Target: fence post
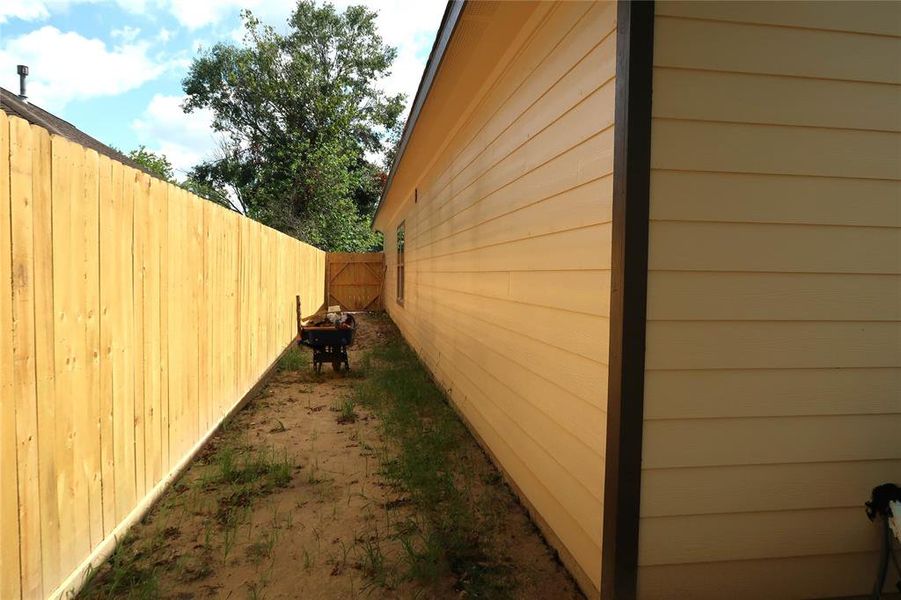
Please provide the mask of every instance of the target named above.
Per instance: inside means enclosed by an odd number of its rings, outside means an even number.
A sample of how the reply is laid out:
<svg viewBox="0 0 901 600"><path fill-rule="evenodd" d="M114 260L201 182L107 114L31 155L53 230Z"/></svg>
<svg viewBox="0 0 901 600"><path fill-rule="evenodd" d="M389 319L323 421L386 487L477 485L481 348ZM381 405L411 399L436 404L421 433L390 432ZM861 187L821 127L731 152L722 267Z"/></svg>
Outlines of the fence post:
<svg viewBox="0 0 901 600"><path fill-rule="evenodd" d="M302 307L300 295L296 295L296 309L297 331L297 338L299 339L301 335L302 321Z"/></svg>

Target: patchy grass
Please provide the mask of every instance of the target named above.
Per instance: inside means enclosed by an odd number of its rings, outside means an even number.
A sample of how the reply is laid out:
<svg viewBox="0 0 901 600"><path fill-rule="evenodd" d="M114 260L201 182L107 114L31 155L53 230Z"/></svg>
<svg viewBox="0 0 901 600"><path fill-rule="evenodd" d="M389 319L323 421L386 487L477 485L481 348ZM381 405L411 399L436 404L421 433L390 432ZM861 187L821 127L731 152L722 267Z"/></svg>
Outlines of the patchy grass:
<svg viewBox="0 0 901 600"><path fill-rule="evenodd" d="M345 399L340 405L337 410L339 414L336 421L340 424L351 424L356 422L358 417L355 410L356 403L351 399Z"/></svg>
<svg viewBox="0 0 901 600"><path fill-rule="evenodd" d="M503 481L386 316L367 315L353 354L354 374L314 374L304 349L291 349L267 387L225 424L107 562L100 568L79 598L253 598L298 597L311 599L376 597L454 599L464 598L575 599L580 597Z"/></svg>
<svg viewBox="0 0 901 600"><path fill-rule="evenodd" d="M133 560L135 538L129 535L115 550L107 562L103 589L98 588L97 593L89 596L95 598L123 598L131 600L152 600L160 597L159 582L159 576L157 568L143 564ZM92 579L90 587L95 587Z"/></svg>
<svg viewBox="0 0 901 600"><path fill-rule="evenodd" d="M300 371L309 367L311 362L309 353L296 345L291 346L280 359L277 366L278 371L282 372L287 371Z"/></svg>
<svg viewBox="0 0 901 600"><path fill-rule="evenodd" d="M376 584L384 587L388 587L388 574L386 568L386 563L385 556L381 547L381 542L377 532L363 539L357 540L356 543L359 558L358 563L364 574L368 577Z"/></svg>
<svg viewBox="0 0 901 600"><path fill-rule="evenodd" d="M420 517L395 525L393 536L401 542L403 549L399 577L426 586L437 586L451 578L455 587L464 597L500 599L513 597L516 583L512 568L502 559L503 536L498 526L501 518L509 509L509 492L500 480L486 481L473 466L472 455L481 452L461 421L411 349L398 338L370 352L363 360L368 377L355 388L355 401L374 412L379 418L388 446L380 455L382 473L389 483L404 492ZM383 562L378 562L376 539L365 542L362 566L378 586L390 587Z"/></svg>
<svg viewBox="0 0 901 600"><path fill-rule="evenodd" d="M286 452L280 454L271 448L265 447L244 452L232 446L227 446L220 449L214 457L214 468L204 482L209 485L251 486L259 496L277 487L284 487L290 482L294 465L289 459Z"/></svg>
<svg viewBox="0 0 901 600"><path fill-rule="evenodd" d="M117 548L111 558L93 576L78 598L104 599L123 598L139 600L160 598L164 595L159 582L163 579L186 583L207 579L213 574L216 566L229 559L239 538L239 528L246 523L257 500L289 485L293 479L295 465L285 452L278 452L270 447L250 448L244 445L241 433L225 424L220 435L198 459L199 475L192 478L182 477L173 487L173 491L154 510L150 525L153 535L128 536ZM201 543L193 544L191 552L179 553L169 542L180 536L179 522L199 519L207 523ZM270 557L278 539L277 522L275 517L272 527L246 548L247 558L256 564Z"/></svg>

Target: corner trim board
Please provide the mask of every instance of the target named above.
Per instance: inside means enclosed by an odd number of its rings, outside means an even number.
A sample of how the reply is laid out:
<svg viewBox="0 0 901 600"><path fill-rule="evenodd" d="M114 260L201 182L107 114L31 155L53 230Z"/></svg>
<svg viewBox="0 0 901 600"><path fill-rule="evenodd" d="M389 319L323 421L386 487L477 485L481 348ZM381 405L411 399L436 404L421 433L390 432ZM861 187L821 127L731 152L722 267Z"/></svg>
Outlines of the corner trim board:
<svg viewBox="0 0 901 600"><path fill-rule="evenodd" d="M637 595L638 547L641 481L641 459L644 393L651 137L652 70L655 2L619 0L617 10L616 80L615 99L613 205L610 317L610 347L604 505L601 568L601 600L634 600Z"/></svg>

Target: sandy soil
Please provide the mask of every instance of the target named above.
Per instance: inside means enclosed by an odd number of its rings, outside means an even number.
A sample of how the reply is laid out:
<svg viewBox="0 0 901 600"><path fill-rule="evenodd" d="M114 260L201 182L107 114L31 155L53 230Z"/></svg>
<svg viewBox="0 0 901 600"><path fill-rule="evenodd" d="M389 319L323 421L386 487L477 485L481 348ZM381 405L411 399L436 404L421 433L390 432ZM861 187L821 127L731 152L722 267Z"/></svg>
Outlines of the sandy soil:
<svg viewBox="0 0 901 600"><path fill-rule="evenodd" d="M460 598L450 581L441 589L421 590L408 581L389 590L373 582L372 570L367 568L367 551L377 544L388 563L402 550L389 534L395 524L417 516L401 491L391 488L379 476L378 452L384 447L375 417L359 406L355 423L340 423L340 405L359 380L352 370L365 351L396 333L388 318L359 315L357 342L350 353L351 374L334 374L328 365L318 377L308 368L301 371L276 373L262 393L234 418L225 431L217 434L198 459L139 526L119 554L123 562L113 569L106 565L84 597L109 597L109 582L133 561L135 584L118 588L114 596L150 597L181 598L273 598L335 599L365 597L384 598ZM511 494L502 526L519 583L515 596L531 599L581 598L570 579ZM236 524L223 525L222 506L242 503L230 486L209 481L225 447L235 447L238 454L269 447L274 455L290 462L293 473L289 483L248 501ZM473 467L488 472L494 468L473 442ZM148 594L140 591L140 578L152 571L155 581Z"/></svg>

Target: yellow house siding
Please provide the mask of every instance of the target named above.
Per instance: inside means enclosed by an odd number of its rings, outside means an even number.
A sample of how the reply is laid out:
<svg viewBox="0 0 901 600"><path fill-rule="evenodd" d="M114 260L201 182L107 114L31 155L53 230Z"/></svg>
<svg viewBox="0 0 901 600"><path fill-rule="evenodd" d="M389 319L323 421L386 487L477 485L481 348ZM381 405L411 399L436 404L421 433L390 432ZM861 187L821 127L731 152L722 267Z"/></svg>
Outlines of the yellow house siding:
<svg viewBox="0 0 901 600"><path fill-rule="evenodd" d="M875 571L879 537L860 507L874 485L896 480L901 470L901 115L901 7L896 3L656 3L646 367L639 564L639 598L775 598L832 597L869 593Z"/></svg>
<svg viewBox="0 0 901 600"><path fill-rule="evenodd" d="M385 301L389 313L517 488L582 585L593 596L599 587L606 412L615 56L615 3L521 4L521 9L538 10L504 68L498 71L473 110L459 122L417 123L417 135L429 136L437 126L451 133L437 143L441 153L417 173L410 189L392 188L390 213L379 226L385 233L388 268L385 288L392 297L396 286L396 226L405 222L405 296L403 306L390 297Z"/></svg>

